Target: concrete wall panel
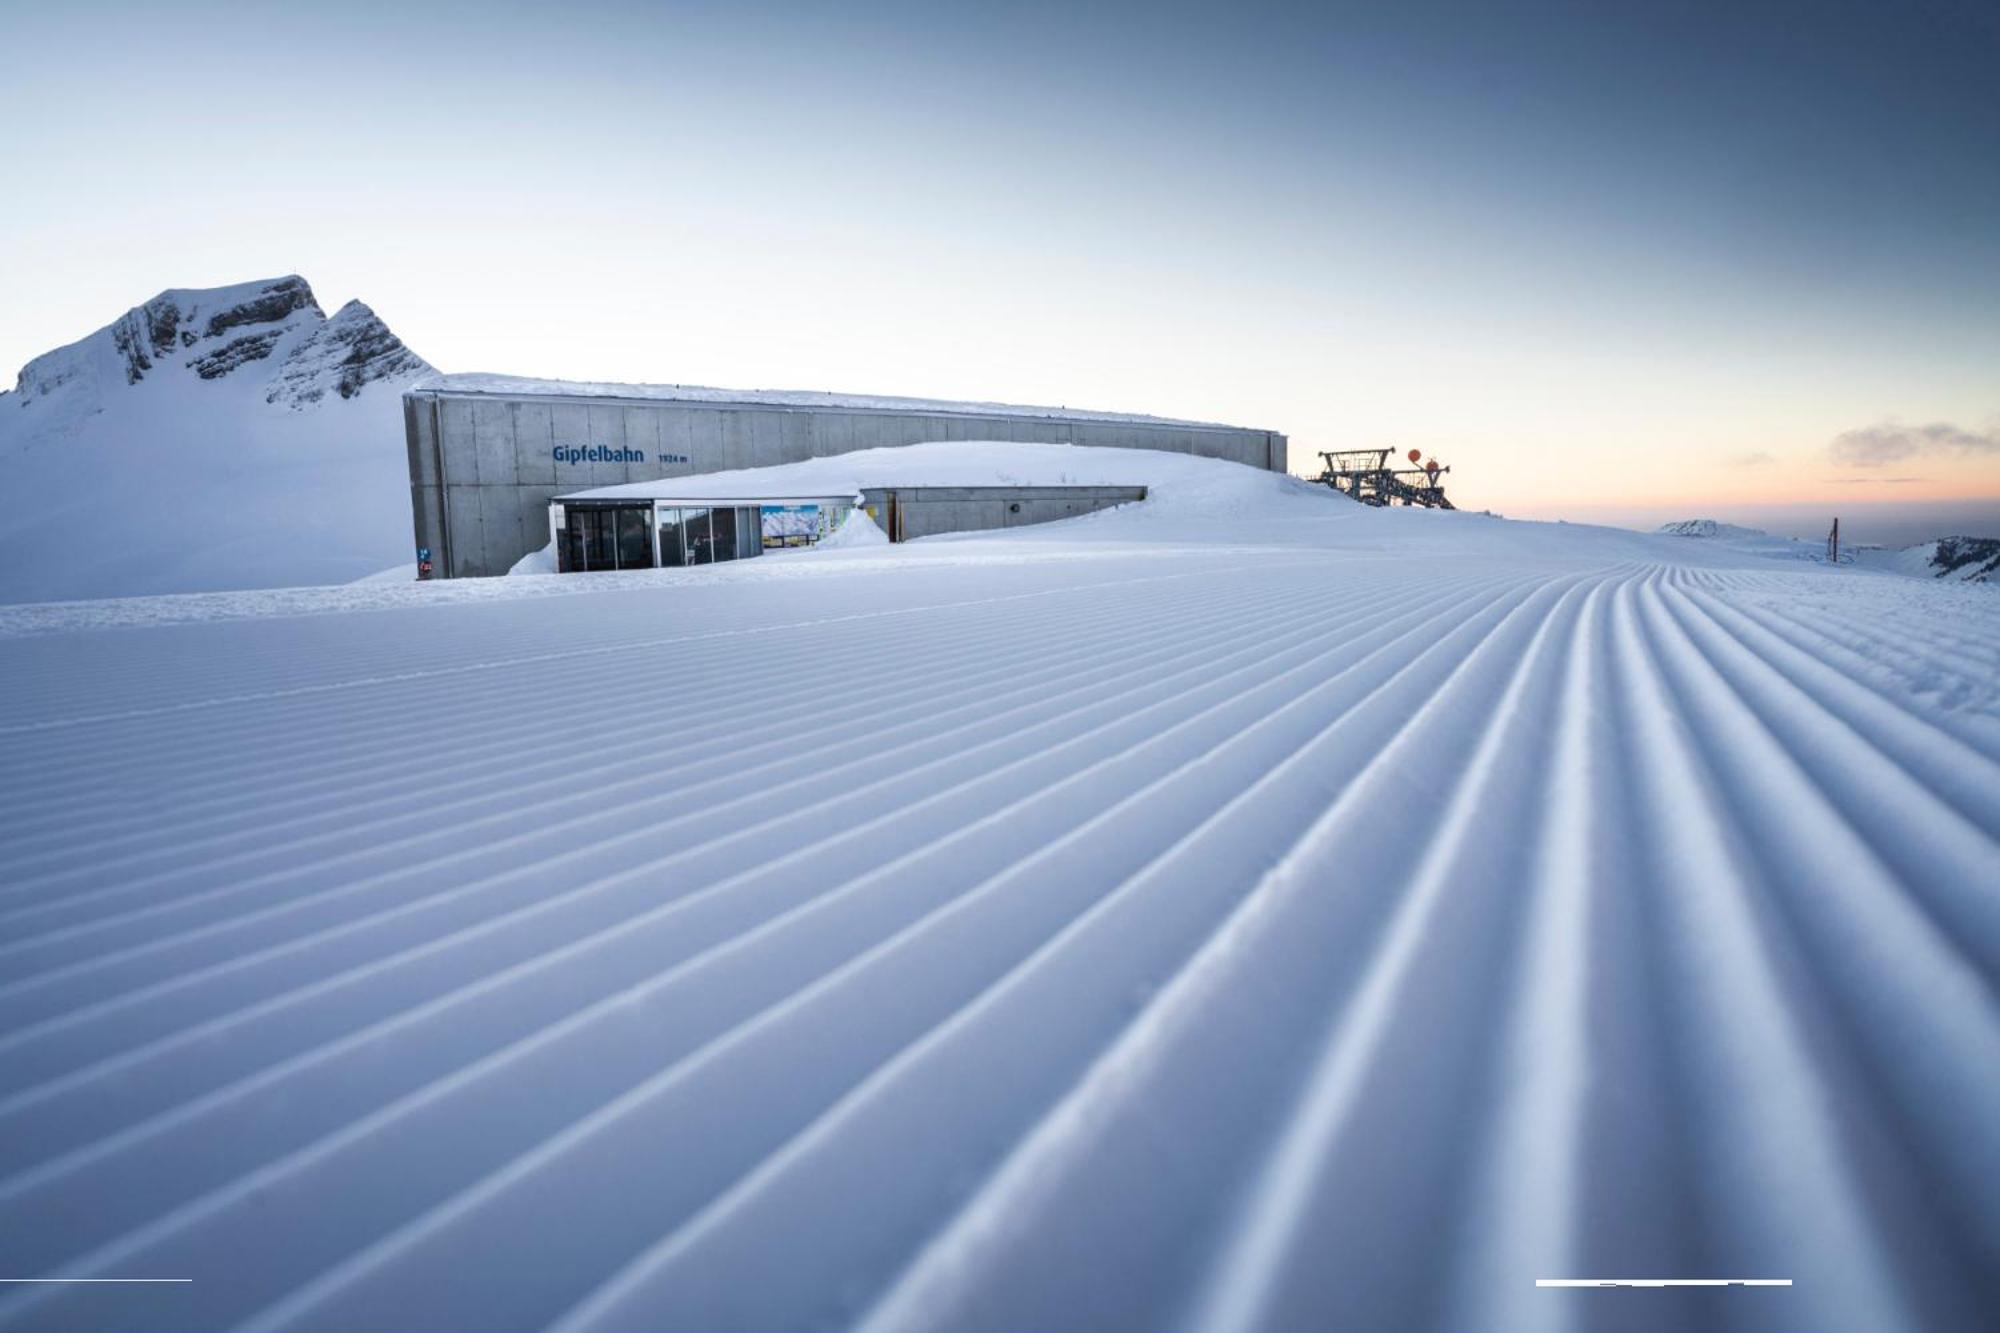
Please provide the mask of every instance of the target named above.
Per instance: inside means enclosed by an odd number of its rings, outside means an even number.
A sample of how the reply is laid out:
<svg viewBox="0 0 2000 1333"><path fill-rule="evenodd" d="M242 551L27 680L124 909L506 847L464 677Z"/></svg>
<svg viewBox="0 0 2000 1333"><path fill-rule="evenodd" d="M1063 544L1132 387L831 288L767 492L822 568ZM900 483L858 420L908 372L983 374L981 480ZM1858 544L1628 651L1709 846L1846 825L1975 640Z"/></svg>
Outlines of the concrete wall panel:
<svg viewBox="0 0 2000 1333"><path fill-rule="evenodd" d="M659 455L663 450L660 442L662 413L641 407L629 407L623 413L623 431L624 447L638 451L644 455L643 462L623 464L623 481L651 480L659 475Z"/></svg>
<svg viewBox="0 0 2000 1333"><path fill-rule="evenodd" d="M1065 487L949 487L897 488L896 495L903 541L955 532L991 530L1050 522L1144 499L1144 487ZM873 489L864 492L864 502L882 523L887 521L887 490Z"/></svg>
<svg viewBox="0 0 2000 1333"><path fill-rule="evenodd" d="M813 456L828 456L851 451L861 446L856 443L855 417L849 414L828 412L811 415L813 446Z"/></svg>
<svg viewBox="0 0 2000 1333"><path fill-rule="evenodd" d="M691 473L702 473L725 470L727 465L723 461L725 451L722 431L724 414L711 410L690 408L682 410L689 434L689 463L686 470Z"/></svg>
<svg viewBox="0 0 2000 1333"><path fill-rule="evenodd" d="M657 414L659 422L659 443L662 456L659 460L658 475L667 476L686 475L691 469L691 464L680 460L692 458L693 443L690 414L684 411L662 411Z"/></svg>
<svg viewBox="0 0 2000 1333"><path fill-rule="evenodd" d="M493 569L493 555L487 546L483 529L481 496L488 488L468 484L445 487L445 510L448 532L445 540L434 547L441 563L448 551L450 559L448 574L453 577L473 576L505 572L512 562ZM447 570L446 564L440 563L436 566L441 571Z"/></svg>
<svg viewBox="0 0 2000 1333"><path fill-rule="evenodd" d="M413 486L436 486L438 482L435 469L436 448L431 429L431 403L406 396L403 403L410 479Z"/></svg>
<svg viewBox="0 0 2000 1333"><path fill-rule="evenodd" d="M522 402L512 404L516 484L556 485L558 465L553 456L554 443L553 408L547 403Z"/></svg>
<svg viewBox="0 0 2000 1333"><path fill-rule="evenodd" d="M509 403L500 400L482 401L473 402L471 415L475 446L475 480L482 485L513 485L518 481L518 463L514 438L514 420Z"/></svg>
<svg viewBox="0 0 2000 1333"><path fill-rule="evenodd" d="M589 416L586 406L579 403L554 402L550 404L552 449L565 449L588 446L591 442ZM591 484L589 466L580 462L551 462L556 484L573 489L586 488Z"/></svg>
<svg viewBox="0 0 2000 1333"><path fill-rule="evenodd" d="M591 404L586 409L588 424L588 444L616 452L626 446L624 427L626 410L616 404ZM587 461L582 465L588 472L587 486L619 485L628 480L628 468L623 462Z"/></svg>
<svg viewBox="0 0 2000 1333"><path fill-rule="evenodd" d="M720 448L714 470L730 470L752 466L754 451L752 432L748 412L718 413L720 428Z"/></svg>
<svg viewBox="0 0 2000 1333"><path fill-rule="evenodd" d="M790 412L782 415L779 422L780 432L779 461L787 462L802 461L812 457L812 414L807 412Z"/></svg>
<svg viewBox="0 0 2000 1333"><path fill-rule="evenodd" d="M786 456L784 452L785 437L784 426L786 414L777 412L756 411L745 414L750 449L748 466L760 467L798 460Z"/></svg>
<svg viewBox="0 0 2000 1333"><path fill-rule="evenodd" d="M473 425L473 402L447 399L439 403L439 424L443 437L442 446L444 461L442 483L449 486L477 484L476 442Z"/></svg>
<svg viewBox="0 0 2000 1333"><path fill-rule="evenodd" d="M441 521L440 517L441 491L437 486L412 485L413 534L412 559L418 549L428 548L432 549L434 566L441 568Z"/></svg>

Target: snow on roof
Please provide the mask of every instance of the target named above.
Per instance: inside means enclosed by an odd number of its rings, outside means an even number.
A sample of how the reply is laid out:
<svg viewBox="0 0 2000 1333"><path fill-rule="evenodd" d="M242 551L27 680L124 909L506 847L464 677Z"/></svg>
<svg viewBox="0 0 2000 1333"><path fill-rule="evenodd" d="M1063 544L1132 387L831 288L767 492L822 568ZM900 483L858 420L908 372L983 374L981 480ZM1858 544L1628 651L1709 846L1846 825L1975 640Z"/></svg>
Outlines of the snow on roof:
<svg viewBox="0 0 2000 1333"><path fill-rule="evenodd" d="M1216 468L1249 470L1244 465L1164 451L1016 442L953 441L860 450L786 464L620 484L572 492L559 499L715 499L852 496L867 488L938 486L1150 486L1165 480L1212 473Z"/></svg>
<svg viewBox="0 0 2000 1333"><path fill-rule="evenodd" d="M474 395L592 397L791 407L892 411L935 414L1025 417L1059 420L1161 425L1195 429L1260 431L1264 429L1138 414L1054 407L801 390L738 390L703 386L564 381L481 373L431 375L411 385L409 390Z"/></svg>

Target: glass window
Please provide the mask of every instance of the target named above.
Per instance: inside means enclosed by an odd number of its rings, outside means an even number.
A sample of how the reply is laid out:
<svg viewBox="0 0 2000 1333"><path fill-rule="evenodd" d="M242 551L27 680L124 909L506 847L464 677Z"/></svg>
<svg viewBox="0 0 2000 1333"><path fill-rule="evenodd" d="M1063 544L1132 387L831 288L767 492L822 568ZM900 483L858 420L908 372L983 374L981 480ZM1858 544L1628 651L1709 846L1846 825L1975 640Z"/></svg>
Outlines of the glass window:
<svg viewBox="0 0 2000 1333"><path fill-rule="evenodd" d="M583 569L584 554L582 532L573 514L566 509L563 525L558 529L557 558L559 572L570 572Z"/></svg>
<svg viewBox="0 0 2000 1333"><path fill-rule="evenodd" d="M584 568L591 570L616 569L615 550L615 533L610 514L604 510L586 508L576 512L575 517L583 519L585 560Z"/></svg>
<svg viewBox="0 0 2000 1333"><path fill-rule="evenodd" d="M738 548L737 554L739 558L761 555L762 550L761 510L756 507L738 508L737 515Z"/></svg>
<svg viewBox="0 0 2000 1333"><path fill-rule="evenodd" d="M660 560L662 567L677 567L686 563L682 540L681 510L673 508L660 508L659 513Z"/></svg>
<svg viewBox="0 0 2000 1333"><path fill-rule="evenodd" d="M649 531L650 506L643 508L633 506L614 510L617 541L618 568L625 569L653 568L651 535Z"/></svg>
<svg viewBox="0 0 2000 1333"><path fill-rule="evenodd" d="M736 510L732 508L717 508L710 511L710 518L712 526L712 559L717 560L733 560L737 556L736 535Z"/></svg>

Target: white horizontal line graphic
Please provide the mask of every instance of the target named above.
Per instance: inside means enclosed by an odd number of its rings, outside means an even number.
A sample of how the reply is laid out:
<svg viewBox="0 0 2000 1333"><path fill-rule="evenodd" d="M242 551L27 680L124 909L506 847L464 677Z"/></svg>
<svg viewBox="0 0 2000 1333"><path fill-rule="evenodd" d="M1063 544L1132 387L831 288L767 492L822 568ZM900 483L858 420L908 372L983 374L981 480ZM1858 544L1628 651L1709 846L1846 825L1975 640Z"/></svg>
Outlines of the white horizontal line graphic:
<svg viewBox="0 0 2000 1333"><path fill-rule="evenodd" d="M1790 1287L1792 1280L1788 1277L1536 1277L1533 1284L1537 1287Z"/></svg>

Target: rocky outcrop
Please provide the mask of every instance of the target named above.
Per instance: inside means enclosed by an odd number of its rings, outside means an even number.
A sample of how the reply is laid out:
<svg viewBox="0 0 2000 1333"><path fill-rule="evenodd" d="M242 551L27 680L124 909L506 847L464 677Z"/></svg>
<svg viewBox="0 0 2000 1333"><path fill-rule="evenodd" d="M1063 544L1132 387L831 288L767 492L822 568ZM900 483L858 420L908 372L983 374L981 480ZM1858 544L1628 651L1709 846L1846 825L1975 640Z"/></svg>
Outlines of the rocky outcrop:
<svg viewBox="0 0 2000 1333"><path fill-rule="evenodd" d="M429 372L431 368L396 336L366 304L352 300L291 349L267 396L267 401L299 408L318 401L331 391L342 398L351 398L373 382L405 379Z"/></svg>
<svg viewBox="0 0 2000 1333"><path fill-rule="evenodd" d="M152 357L164 355L173 348L179 329L181 311L167 293L125 313L112 327L113 344L124 359L127 383L137 383L152 366Z"/></svg>
<svg viewBox="0 0 2000 1333"><path fill-rule="evenodd" d="M1937 540L1929 562L1935 568L1937 577L1973 582L1987 582L2000 570L2000 539L1951 536Z"/></svg>
<svg viewBox="0 0 2000 1333"><path fill-rule="evenodd" d="M264 285L256 295L229 305L211 315L207 321L206 336L213 337L233 328L253 324L268 324L282 321L295 312L309 310L315 314L324 315L304 278L292 275Z"/></svg>
<svg viewBox="0 0 2000 1333"><path fill-rule="evenodd" d="M108 330L127 384L137 384L171 352L192 349L201 342L247 326L283 324L298 312L322 313L305 279L292 275L280 279L225 288L168 290L121 316ZM186 362L204 378L211 378L244 361L268 355L273 338L265 337L261 354L245 356L255 345L236 338L228 345L236 350L209 349Z"/></svg>
<svg viewBox="0 0 2000 1333"><path fill-rule="evenodd" d="M242 365L268 357L284 334L283 329L272 329L239 337L221 346L189 360L186 365L204 380L220 378Z"/></svg>

